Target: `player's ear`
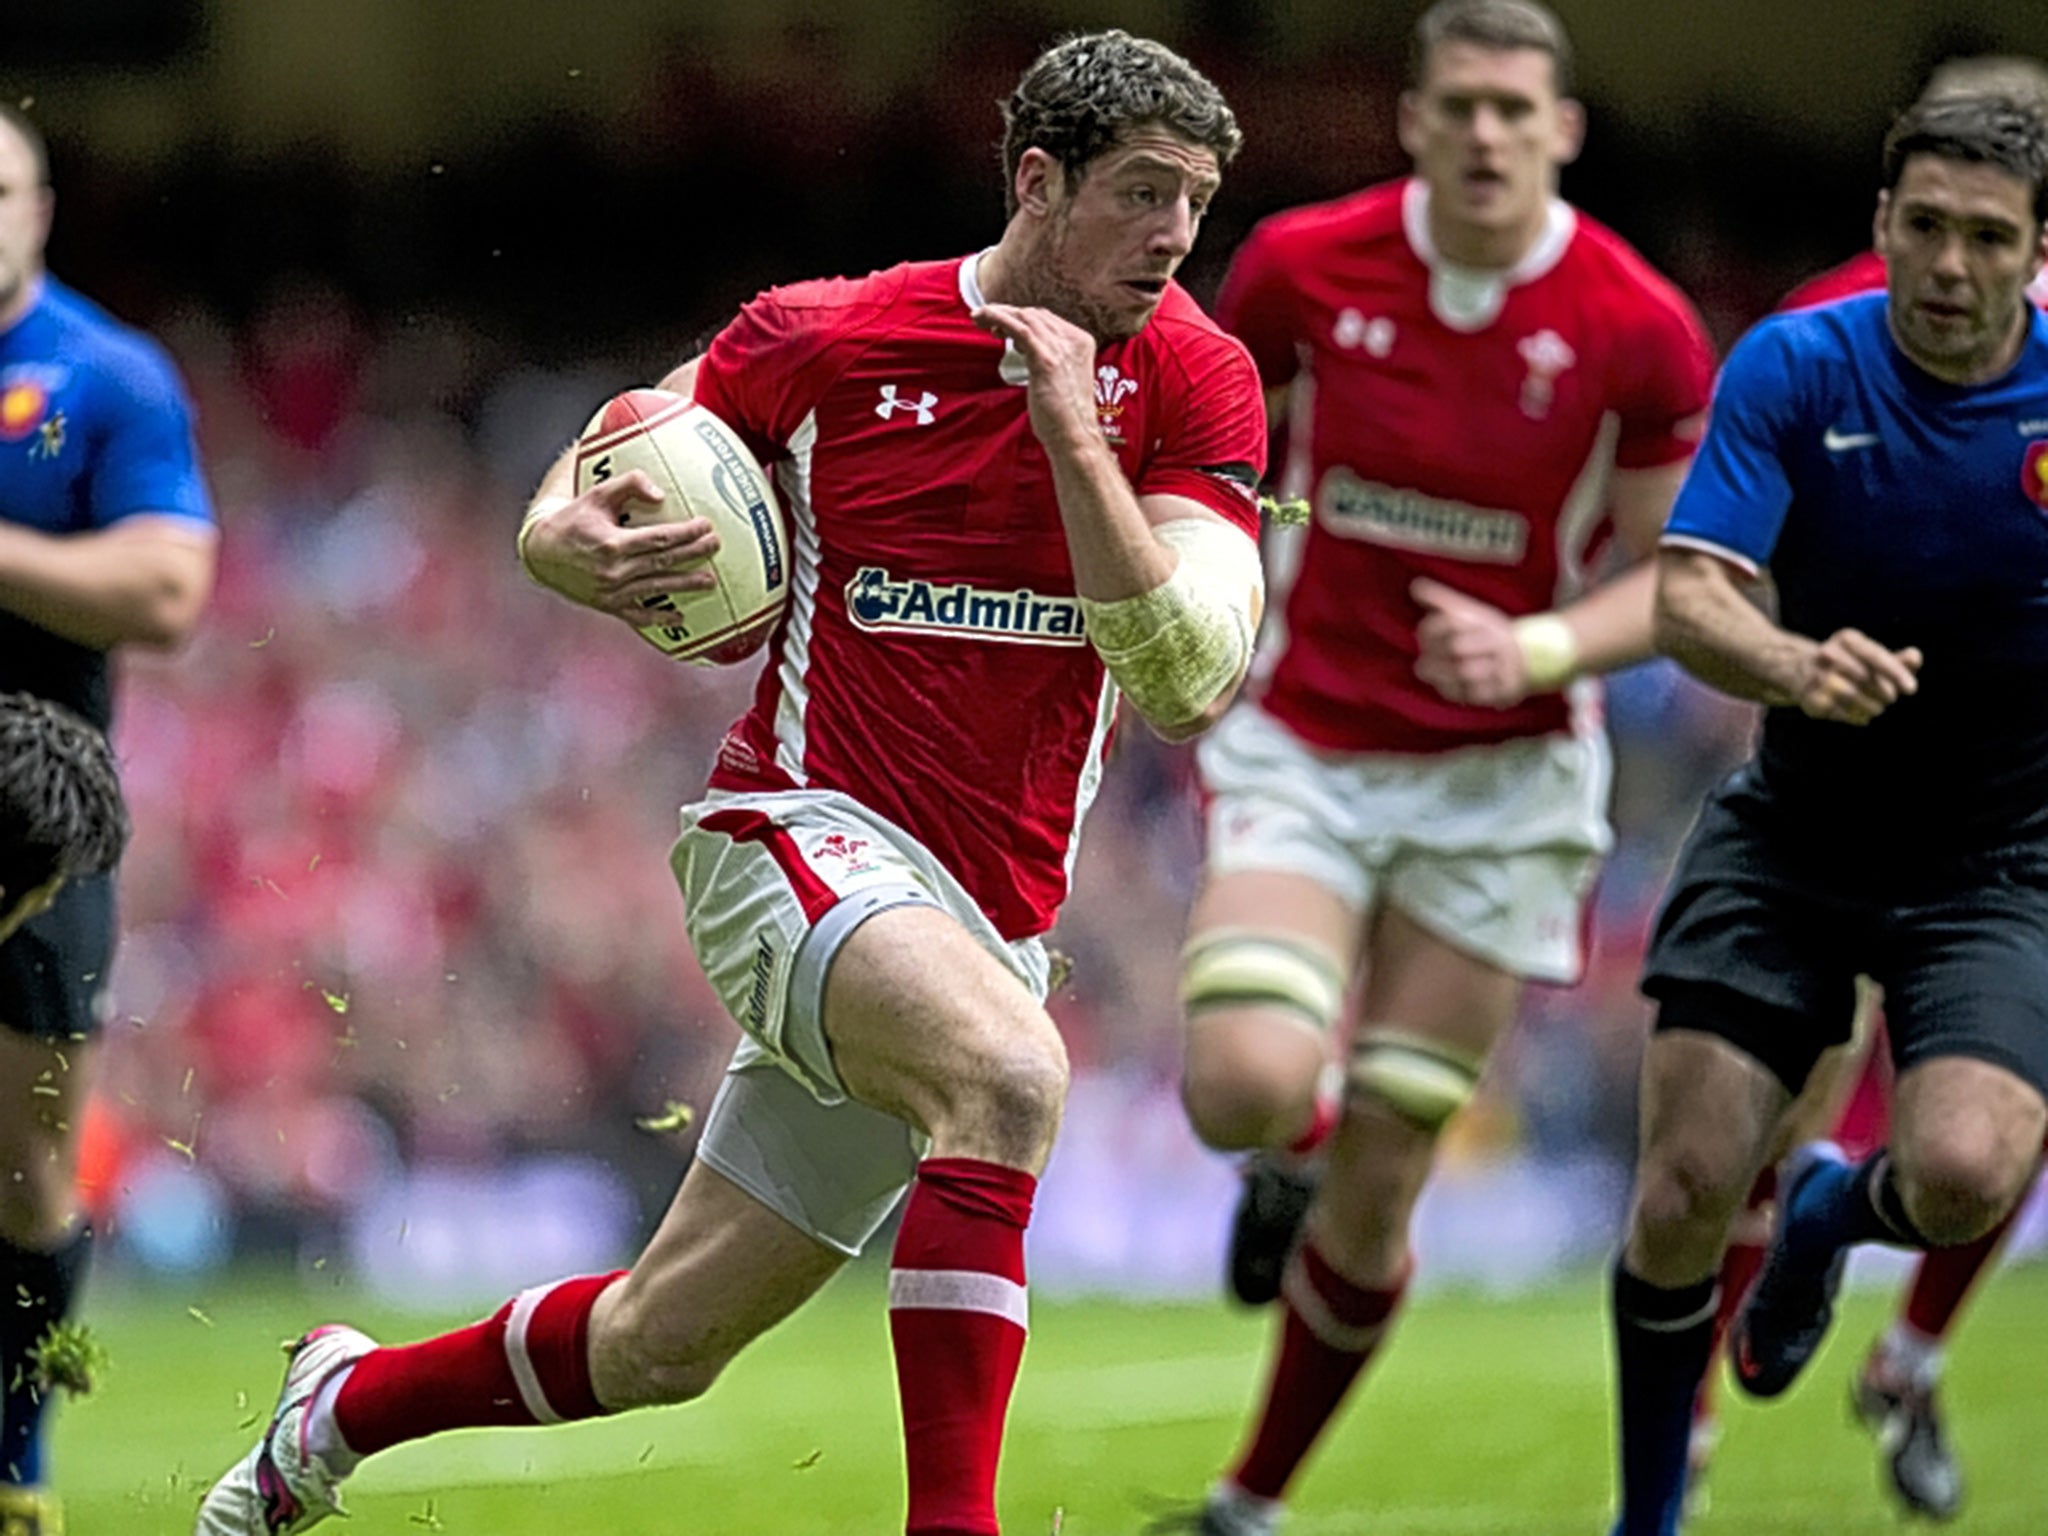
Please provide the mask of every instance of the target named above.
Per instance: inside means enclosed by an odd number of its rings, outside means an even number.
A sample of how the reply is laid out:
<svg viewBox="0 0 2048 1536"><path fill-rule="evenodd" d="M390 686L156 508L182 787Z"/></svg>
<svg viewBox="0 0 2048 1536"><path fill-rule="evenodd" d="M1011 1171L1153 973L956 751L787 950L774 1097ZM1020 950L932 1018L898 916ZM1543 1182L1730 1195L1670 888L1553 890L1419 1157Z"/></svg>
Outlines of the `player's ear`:
<svg viewBox="0 0 2048 1536"><path fill-rule="evenodd" d="M1583 104L1573 98L1561 98L1558 103L1558 121L1556 161L1559 166L1572 164L1578 157L1583 147L1586 128L1586 117Z"/></svg>
<svg viewBox="0 0 2048 1536"><path fill-rule="evenodd" d="M1062 168L1056 158L1042 148L1034 146L1026 149L1020 157L1013 188L1018 208L1037 217L1046 216L1064 183Z"/></svg>
<svg viewBox="0 0 2048 1536"><path fill-rule="evenodd" d="M1873 219L1872 234L1872 247L1880 255L1885 254L1887 246L1886 227L1889 208L1889 189L1880 191L1877 201Z"/></svg>
<svg viewBox="0 0 2048 1536"><path fill-rule="evenodd" d="M1417 92L1410 90L1401 92L1397 105L1397 135L1403 151L1412 159L1419 159L1424 145L1421 121L1421 103Z"/></svg>

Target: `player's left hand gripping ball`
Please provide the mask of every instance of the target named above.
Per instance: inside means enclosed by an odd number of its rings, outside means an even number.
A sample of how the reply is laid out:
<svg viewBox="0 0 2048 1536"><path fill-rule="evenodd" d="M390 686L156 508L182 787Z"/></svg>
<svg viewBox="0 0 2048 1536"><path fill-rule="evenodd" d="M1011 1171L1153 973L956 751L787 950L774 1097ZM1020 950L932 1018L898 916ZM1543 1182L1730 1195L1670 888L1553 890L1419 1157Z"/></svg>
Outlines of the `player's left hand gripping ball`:
<svg viewBox="0 0 2048 1536"><path fill-rule="evenodd" d="M663 619L639 628L648 641L678 660L723 665L743 659L767 640L786 606L791 572L786 522L766 472L737 433L706 409L675 393L642 388L616 396L598 411L577 442L574 465L577 494L635 469L647 474L665 495L661 503L630 502L627 519L674 521L703 517L714 526L721 546L708 565L716 584L706 591L671 594L658 600Z"/></svg>

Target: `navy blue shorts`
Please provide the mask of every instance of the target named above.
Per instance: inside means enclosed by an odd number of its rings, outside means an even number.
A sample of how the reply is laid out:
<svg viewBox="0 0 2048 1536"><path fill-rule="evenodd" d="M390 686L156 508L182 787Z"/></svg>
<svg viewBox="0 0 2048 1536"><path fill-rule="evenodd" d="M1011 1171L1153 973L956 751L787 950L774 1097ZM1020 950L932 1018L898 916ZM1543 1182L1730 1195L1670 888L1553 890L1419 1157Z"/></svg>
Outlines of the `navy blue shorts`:
<svg viewBox="0 0 2048 1536"><path fill-rule="evenodd" d="M0 946L0 1024L17 1033L54 1042L82 1039L96 1034L104 1022L108 975L115 939L114 884L112 876L105 874L68 881L49 910L28 921Z"/></svg>
<svg viewBox="0 0 2048 1536"><path fill-rule="evenodd" d="M1882 839L1848 860L1801 841L1779 817L1768 797L1740 775L1707 800L1670 883L1645 963L1643 992L1661 1004L1657 1027L1706 1030L1754 1056L1796 1094L1822 1050L1849 1039L1856 975L1868 974L1882 986L1894 1062L1901 1071L1936 1056L1966 1056L2003 1067L2048 1096L2048 843L2022 842L1991 852L1969 853L1905 874L1884 864Z"/></svg>

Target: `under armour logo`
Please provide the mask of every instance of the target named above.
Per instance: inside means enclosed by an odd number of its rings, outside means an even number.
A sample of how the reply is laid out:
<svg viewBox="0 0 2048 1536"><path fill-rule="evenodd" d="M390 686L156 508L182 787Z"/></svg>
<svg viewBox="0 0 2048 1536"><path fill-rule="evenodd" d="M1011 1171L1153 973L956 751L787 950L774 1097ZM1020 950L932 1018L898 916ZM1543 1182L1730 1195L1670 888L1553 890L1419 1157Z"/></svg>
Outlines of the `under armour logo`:
<svg viewBox="0 0 2048 1536"><path fill-rule="evenodd" d="M915 400L898 398L898 386L890 384L880 386L881 403L875 408L875 414L886 421L898 410L915 411L917 426L931 425L935 419L933 408L938 404L938 396L926 390Z"/></svg>

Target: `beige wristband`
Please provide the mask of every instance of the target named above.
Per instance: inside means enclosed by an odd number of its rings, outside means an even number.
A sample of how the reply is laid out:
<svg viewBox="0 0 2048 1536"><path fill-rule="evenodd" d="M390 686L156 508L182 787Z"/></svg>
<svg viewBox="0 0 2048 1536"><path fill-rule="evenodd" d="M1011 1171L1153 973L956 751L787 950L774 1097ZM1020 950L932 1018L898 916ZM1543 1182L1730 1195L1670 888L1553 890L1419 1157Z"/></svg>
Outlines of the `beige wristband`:
<svg viewBox="0 0 2048 1536"><path fill-rule="evenodd" d="M1533 691L1546 691L1560 688L1576 674L1579 660L1578 640L1567 622L1553 612L1522 617L1512 622L1511 629L1522 656L1529 685Z"/></svg>
<svg viewBox="0 0 2048 1536"><path fill-rule="evenodd" d="M522 568L531 577L533 573L527 561L526 550L527 540L532 529L538 521L567 505L572 498L561 496L553 496L537 501L527 510L519 529L516 541L517 554Z"/></svg>

